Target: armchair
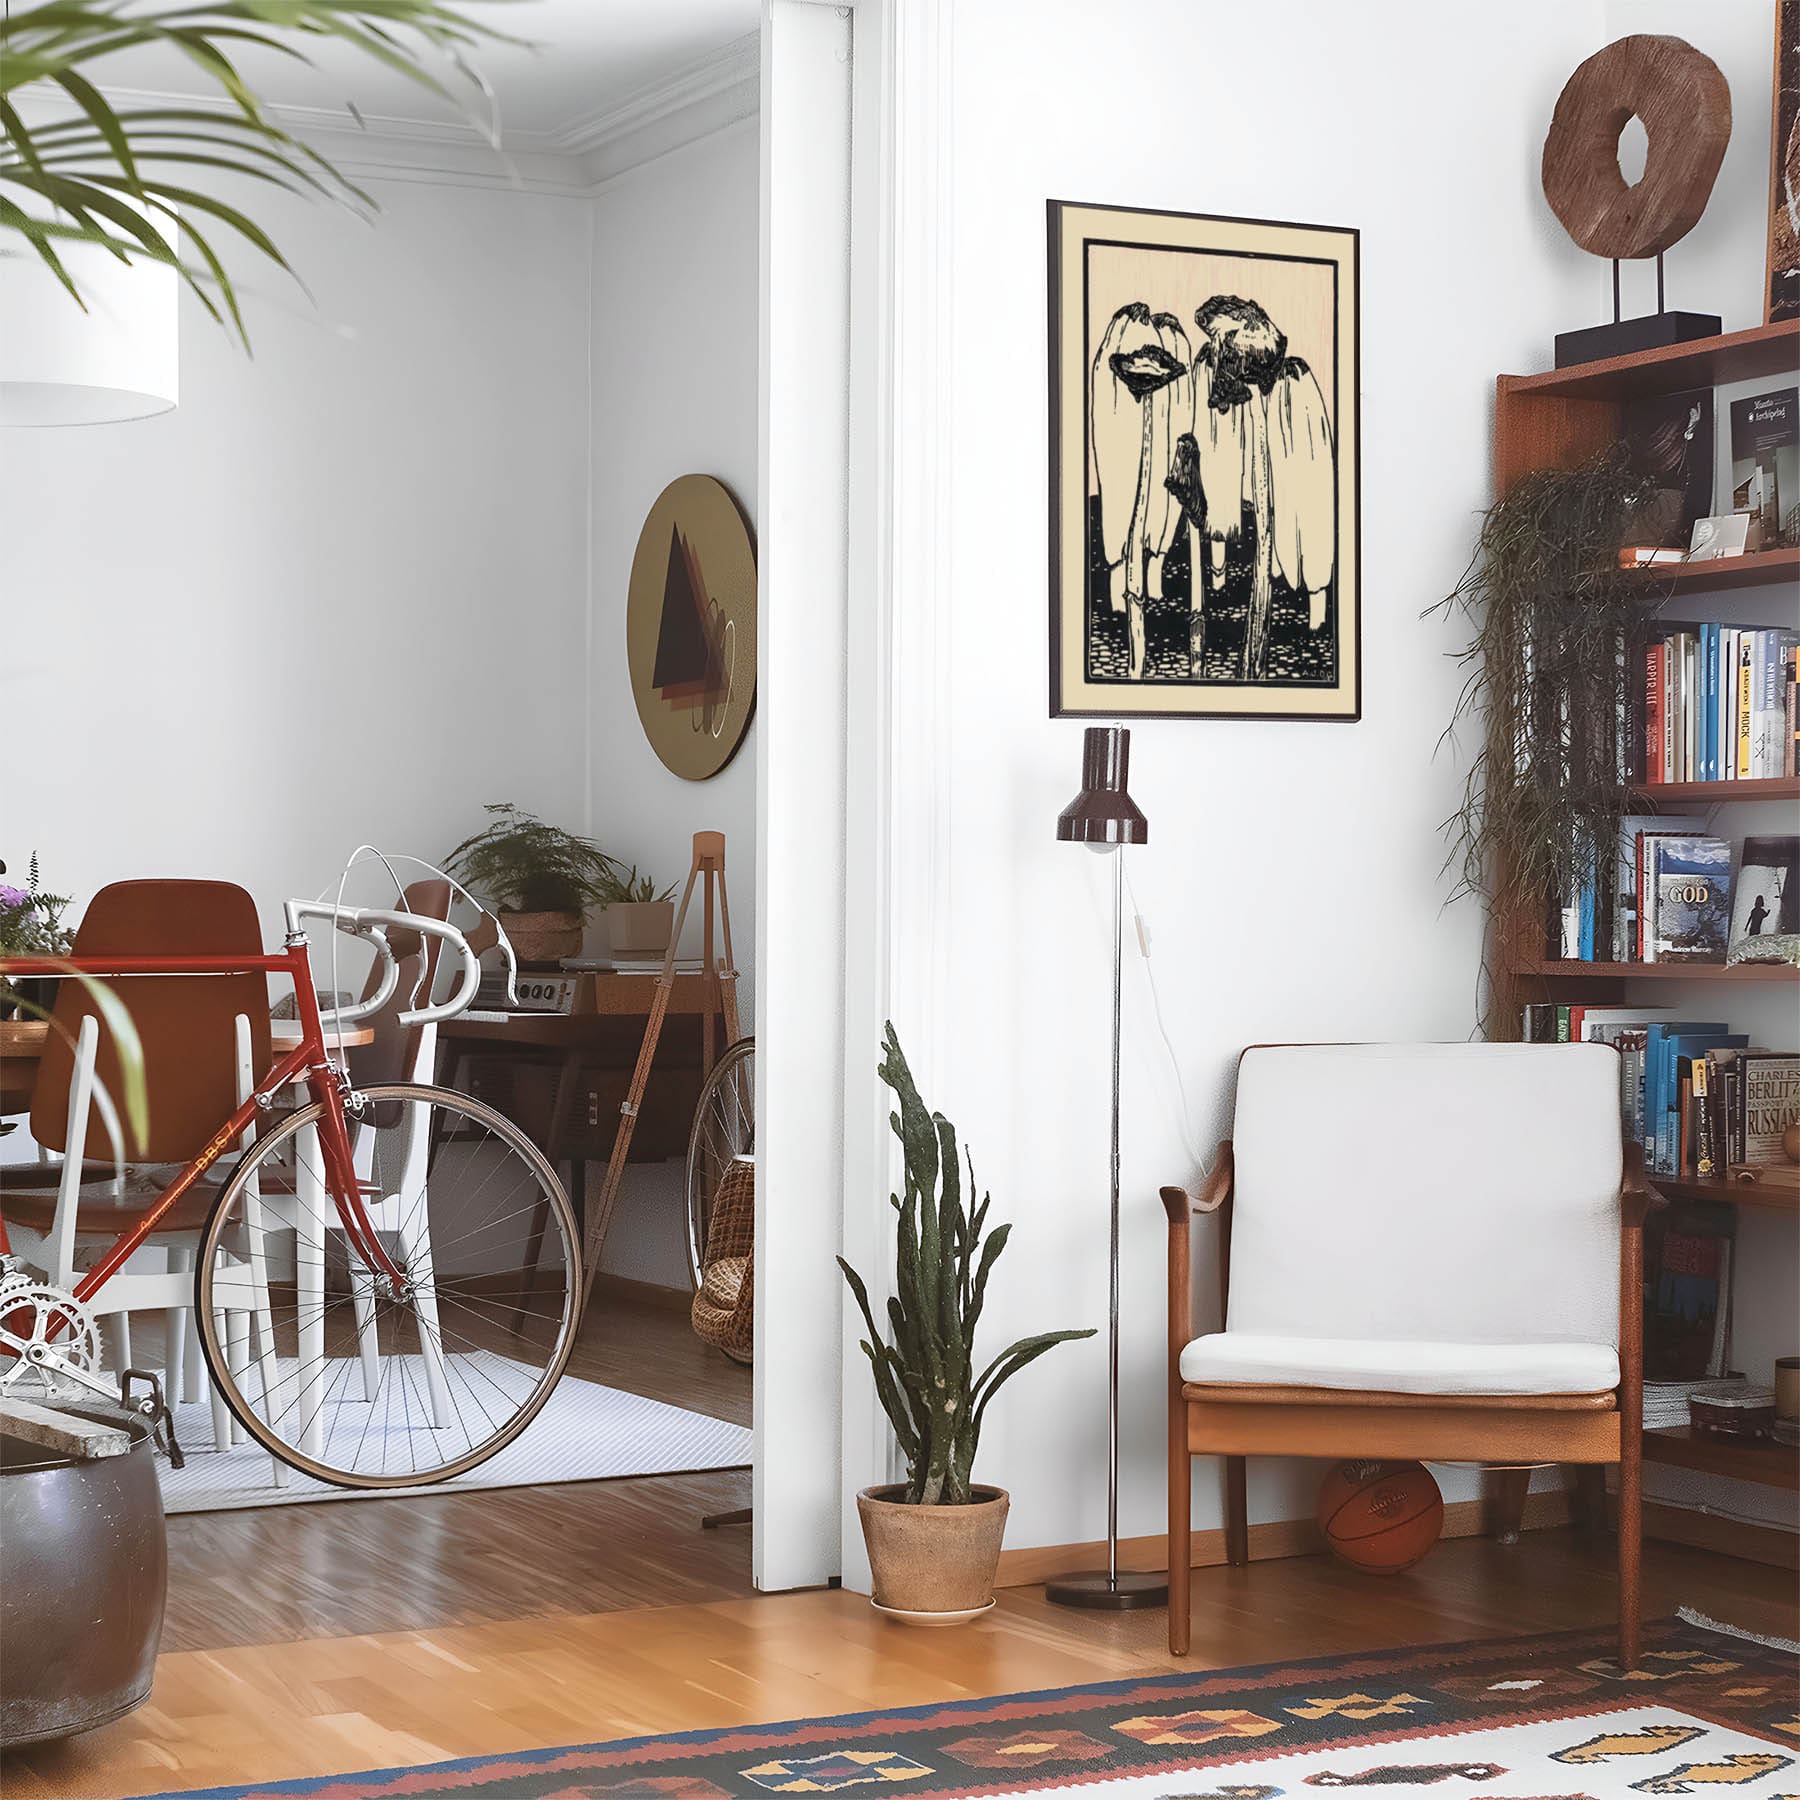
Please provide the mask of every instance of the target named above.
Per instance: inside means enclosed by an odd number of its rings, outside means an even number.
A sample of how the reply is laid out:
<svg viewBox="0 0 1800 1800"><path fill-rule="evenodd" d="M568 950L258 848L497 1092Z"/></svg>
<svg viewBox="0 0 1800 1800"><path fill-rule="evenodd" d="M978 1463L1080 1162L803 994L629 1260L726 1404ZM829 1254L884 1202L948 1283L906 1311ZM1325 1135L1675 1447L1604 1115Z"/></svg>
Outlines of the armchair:
<svg viewBox="0 0 1800 1800"><path fill-rule="evenodd" d="M1188 1651L1192 1456L1223 1456L1227 1561L1248 1562L1245 1460L1250 1454L1617 1466L1620 1663L1634 1666L1639 1647L1642 1218L1651 1201L1637 1145L1621 1144L1616 1051L1601 1045L1428 1044L1256 1046L1241 1055L1234 1124L1197 1199L1176 1186L1161 1190L1169 1222L1168 1473L1171 1654ZM1216 1215L1221 1330L1196 1334L1191 1313L1190 1228L1194 1213Z"/></svg>

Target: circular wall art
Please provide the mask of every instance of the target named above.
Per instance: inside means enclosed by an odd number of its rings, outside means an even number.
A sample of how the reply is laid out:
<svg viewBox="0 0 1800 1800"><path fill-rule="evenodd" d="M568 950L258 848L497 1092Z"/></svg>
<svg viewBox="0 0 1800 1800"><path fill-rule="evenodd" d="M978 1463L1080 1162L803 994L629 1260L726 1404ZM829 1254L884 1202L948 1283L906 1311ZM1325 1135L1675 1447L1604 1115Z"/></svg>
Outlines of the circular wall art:
<svg viewBox="0 0 1800 1800"><path fill-rule="evenodd" d="M679 477L658 496L640 532L629 581L626 624L629 675L642 728L661 761L675 774L695 782L713 776L729 762L741 743L754 706L756 661L756 566L749 525L731 492L717 479L698 474Z"/></svg>

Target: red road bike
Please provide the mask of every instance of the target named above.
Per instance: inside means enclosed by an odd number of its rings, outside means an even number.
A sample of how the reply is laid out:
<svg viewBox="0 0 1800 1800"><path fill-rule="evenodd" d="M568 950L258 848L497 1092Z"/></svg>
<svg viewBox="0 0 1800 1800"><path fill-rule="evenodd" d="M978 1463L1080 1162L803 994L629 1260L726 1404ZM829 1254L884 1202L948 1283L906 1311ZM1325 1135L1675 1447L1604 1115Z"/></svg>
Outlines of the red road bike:
<svg viewBox="0 0 1800 1800"><path fill-rule="evenodd" d="M567 1365L581 1309L580 1226L549 1162L515 1125L483 1103L429 1083L395 1082L356 1088L327 1047L328 1025L369 1016L393 999L398 961L390 933L435 935L461 966L449 999L400 1011L401 1026L429 1024L467 1008L479 978L479 955L461 931L443 921L401 912L288 902L284 949L263 955L0 959L0 974L113 978L263 974L292 979L301 1034L297 1047L279 1057L188 1163L153 1173L153 1198L68 1291L37 1279L11 1242L0 1210L0 1391L28 1398L33 1388L71 1384L115 1396L122 1388L99 1374L98 1332L86 1302L125 1268L185 1200L212 1195L195 1247L195 1308L200 1344L213 1379L242 1428L284 1463L317 1479L350 1488L391 1488L444 1480L471 1470L513 1441L542 1407ZM323 1014L311 975L305 919L321 919L371 944L384 972L372 995ZM298 1085L306 1103L287 1108L284 1097ZM92 1028L82 1034L91 1075Z"/></svg>

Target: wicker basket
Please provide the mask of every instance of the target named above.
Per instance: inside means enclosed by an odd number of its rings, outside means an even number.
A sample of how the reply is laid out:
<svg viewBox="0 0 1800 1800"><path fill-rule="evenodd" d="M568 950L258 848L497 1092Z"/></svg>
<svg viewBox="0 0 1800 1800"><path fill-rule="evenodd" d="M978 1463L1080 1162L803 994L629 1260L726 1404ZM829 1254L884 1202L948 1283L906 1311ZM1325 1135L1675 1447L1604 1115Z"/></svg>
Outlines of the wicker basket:
<svg viewBox="0 0 1800 1800"><path fill-rule="evenodd" d="M734 1158L721 1177L710 1216L701 1285L692 1303L691 1320L698 1337L744 1363L751 1359L753 1343L754 1162L748 1157Z"/></svg>

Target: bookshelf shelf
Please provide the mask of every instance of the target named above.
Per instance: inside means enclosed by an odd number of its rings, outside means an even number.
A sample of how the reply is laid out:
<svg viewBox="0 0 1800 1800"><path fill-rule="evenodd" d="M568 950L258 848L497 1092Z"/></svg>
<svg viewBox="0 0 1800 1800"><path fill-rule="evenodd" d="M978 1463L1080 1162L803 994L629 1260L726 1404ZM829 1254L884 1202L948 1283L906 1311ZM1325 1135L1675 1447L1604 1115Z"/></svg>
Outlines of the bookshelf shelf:
<svg viewBox="0 0 1800 1800"><path fill-rule="evenodd" d="M1716 1179L1679 1178L1652 1174L1647 1177L1650 1187L1667 1199L1709 1201L1776 1212L1800 1219L1800 1190L1790 1185Z"/></svg>
<svg viewBox="0 0 1800 1800"><path fill-rule="evenodd" d="M1790 376L1800 353L1800 320L1791 320L1528 376L1500 376L1500 394L1615 401L1631 397L1758 378Z"/></svg>
<svg viewBox="0 0 1800 1800"><path fill-rule="evenodd" d="M1602 981L1655 980L1800 983L1800 968L1787 964L1768 963L1727 966L1721 963L1612 962L1565 960L1514 963L1509 973L1518 978Z"/></svg>
<svg viewBox="0 0 1800 1800"><path fill-rule="evenodd" d="M1646 590L1646 597L1660 598L1672 591L1683 595L1800 582L1800 548L1784 547L1776 549L1689 563L1655 565L1631 572Z"/></svg>
<svg viewBox="0 0 1800 1800"><path fill-rule="evenodd" d="M1645 1431L1642 1438L1645 1461L1701 1471L1793 1491L1800 1491L1800 1451L1768 1440L1740 1440L1693 1433L1689 1426Z"/></svg>
<svg viewBox="0 0 1800 1800"><path fill-rule="evenodd" d="M1646 802L1710 803L1779 800L1800 800L1800 777L1777 777L1721 781L1640 784L1631 790L1633 797Z"/></svg>

